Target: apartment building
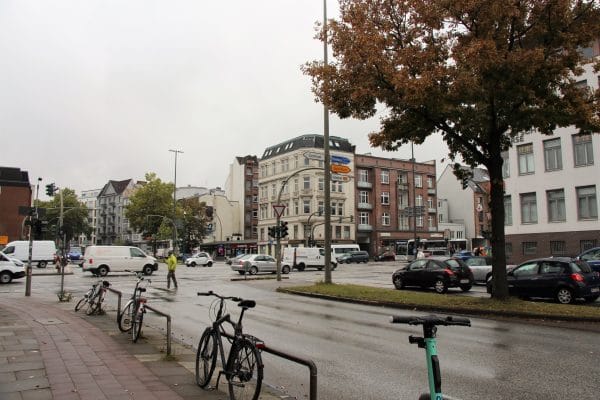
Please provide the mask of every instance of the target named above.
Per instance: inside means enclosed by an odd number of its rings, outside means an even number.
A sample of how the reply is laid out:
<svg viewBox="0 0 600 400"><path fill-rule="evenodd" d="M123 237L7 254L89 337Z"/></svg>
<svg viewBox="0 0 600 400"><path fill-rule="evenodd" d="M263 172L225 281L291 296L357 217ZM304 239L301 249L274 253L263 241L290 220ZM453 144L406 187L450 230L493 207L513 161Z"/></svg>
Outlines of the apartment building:
<svg viewBox="0 0 600 400"><path fill-rule="evenodd" d="M356 220L356 239L361 248L373 255L385 248L394 249L397 253L406 255L406 243L415 237L422 239L443 238L437 227L436 162L432 161L420 163L409 160L392 159L373 156L369 154L357 155L353 158L355 162ZM412 216L410 209L418 206L417 214Z"/></svg>
<svg viewBox="0 0 600 400"><path fill-rule="evenodd" d="M97 216L96 237L97 244L108 245L124 243L139 244L144 242L141 233L132 231L128 220L125 216L125 211L126 207L129 203L129 198L139 186L143 185L144 182L129 179L120 181L110 180L100 191L97 198L97 208L99 215Z"/></svg>
<svg viewBox="0 0 600 400"><path fill-rule="evenodd" d="M282 239L283 246L306 246L311 239L321 247L324 243L324 235L323 216L325 204L324 191L324 137L320 135L303 135L266 148L259 162L258 191L258 248L261 253L274 254L274 240L268 236L268 227L276 225L276 215L273 205L281 204L285 206L281 220L287 222L289 234L287 238ZM355 217L355 197L354 184L350 178L346 182L339 180L330 182L330 200L332 243L353 243L355 239L354 221ZM347 139L331 136L329 139L330 155L349 161L345 165L354 172L354 155L355 147Z"/></svg>
<svg viewBox="0 0 600 400"><path fill-rule="evenodd" d="M0 167L0 245L5 245L11 241L24 239L28 231L24 228L24 223L26 216L19 213L19 207L28 207L32 205L32 198L33 194L29 179L28 172L18 168L6 167Z"/></svg>
<svg viewBox="0 0 600 400"><path fill-rule="evenodd" d="M229 173L225 185L225 192L228 199L237 202L239 209L239 215L244 216L240 220L241 224L237 231L242 233L242 240L252 240L256 241L258 237L258 190L259 192L258 177L259 165L257 156L248 155L244 157L236 157L233 163L230 164Z"/></svg>
<svg viewBox="0 0 600 400"><path fill-rule="evenodd" d="M90 237L86 237L83 233L78 239L79 245L95 245L97 241L98 206L98 196L102 190L100 189L83 190L80 195L78 200L84 204L88 210L88 223L92 229Z"/></svg>

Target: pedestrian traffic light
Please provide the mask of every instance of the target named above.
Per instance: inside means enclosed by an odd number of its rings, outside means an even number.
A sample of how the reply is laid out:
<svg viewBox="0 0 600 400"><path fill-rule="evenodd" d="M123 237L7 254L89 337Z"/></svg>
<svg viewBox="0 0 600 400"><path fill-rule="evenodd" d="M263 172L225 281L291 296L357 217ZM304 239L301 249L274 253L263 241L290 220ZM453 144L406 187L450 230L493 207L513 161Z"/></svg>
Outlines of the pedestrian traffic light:
<svg viewBox="0 0 600 400"><path fill-rule="evenodd" d="M49 196L54 196L54 194L57 189L54 183L53 183L46 185L46 194Z"/></svg>
<svg viewBox="0 0 600 400"><path fill-rule="evenodd" d="M288 236L288 222L286 221L282 221L280 227L280 237L282 238Z"/></svg>

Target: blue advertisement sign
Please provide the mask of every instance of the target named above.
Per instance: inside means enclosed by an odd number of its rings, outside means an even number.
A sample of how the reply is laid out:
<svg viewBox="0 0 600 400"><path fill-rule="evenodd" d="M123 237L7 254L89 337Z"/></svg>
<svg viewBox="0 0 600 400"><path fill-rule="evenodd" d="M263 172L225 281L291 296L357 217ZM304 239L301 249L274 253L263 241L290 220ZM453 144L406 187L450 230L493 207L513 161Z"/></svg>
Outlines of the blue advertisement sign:
<svg viewBox="0 0 600 400"><path fill-rule="evenodd" d="M337 164L348 164L352 161L349 158L341 156L331 155L331 162Z"/></svg>

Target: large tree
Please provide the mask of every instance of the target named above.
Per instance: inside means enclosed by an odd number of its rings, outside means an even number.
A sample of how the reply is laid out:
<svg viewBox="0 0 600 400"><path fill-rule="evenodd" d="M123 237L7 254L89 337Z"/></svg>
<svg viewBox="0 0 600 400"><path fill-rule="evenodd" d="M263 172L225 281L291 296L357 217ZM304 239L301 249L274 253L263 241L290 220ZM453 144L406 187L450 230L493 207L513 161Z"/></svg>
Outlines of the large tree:
<svg viewBox="0 0 600 400"><path fill-rule="evenodd" d="M391 151L411 141L420 145L431 134L440 133L448 146L452 161L458 156L470 166L485 165L490 176L492 221L491 242L493 250L494 298L507 299L503 195L502 152L511 147L511 139L522 133L536 131L550 135L559 127L574 126L582 132L600 132L599 93L580 89L575 84L585 62L581 52L600 36L600 14L597 1L537 0L340 0L340 18L328 22L327 37L321 30L320 37L331 45L335 61L327 65L317 61L307 64L303 70L313 78L313 91L319 99L341 118L351 117L365 119L373 116L378 107L386 109L379 131L370 134L370 144Z"/></svg>
<svg viewBox="0 0 600 400"><path fill-rule="evenodd" d="M181 209L182 232L181 237L181 244L182 252L187 253L191 253L194 249L198 247L206 233L207 218L206 217L206 204L203 202L199 202L197 198L192 198L188 199L183 199L178 201L178 205Z"/></svg>
<svg viewBox="0 0 600 400"><path fill-rule="evenodd" d="M53 240L59 239L61 243L66 239L62 247L67 243L75 239L81 234L90 235L92 230L88 222L88 210L84 203L79 201L74 190L67 188L62 188L50 201L38 201L37 206L47 209L44 219L46 230L43 234L43 238ZM62 194L63 214L62 226L59 227L61 207L61 196Z"/></svg>

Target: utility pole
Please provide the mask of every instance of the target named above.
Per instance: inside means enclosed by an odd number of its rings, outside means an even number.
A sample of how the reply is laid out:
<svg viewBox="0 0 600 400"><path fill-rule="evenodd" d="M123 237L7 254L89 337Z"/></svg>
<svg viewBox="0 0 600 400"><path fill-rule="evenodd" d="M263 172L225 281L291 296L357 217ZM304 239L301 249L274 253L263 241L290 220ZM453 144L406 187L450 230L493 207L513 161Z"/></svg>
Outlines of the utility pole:
<svg viewBox="0 0 600 400"><path fill-rule="evenodd" d="M324 177L325 182L324 189L324 211L325 219L324 217L325 231L324 245L325 255L324 282L328 284L332 283L331 268L331 170L331 166L329 142L329 111L327 105L324 104ZM323 0L323 19L324 41L324 65L328 65L328 56L327 13L326 0Z"/></svg>
<svg viewBox="0 0 600 400"><path fill-rule="evenodd" d="M32 265L32 256L33 240L33 236L32 232L33 222L32 213L30 212L28 217L30 222L29 227L29 237L28 260L26 274L26 281L25 296L31 296ZM35 208L34 210L32 209L34 215L37 221L38 215L37 205L39 193L39 184L42 179L43 178L39 177L36 186L36 192L34 204Z"/></svg>
<svg viewBox="0 0 600 400"><path fill-rule="evenodd" d="M178 154L184 152L176 149L169 149L169 152L173 152L175 154L174 171L174 178L173 201L173 219L172 217L174 227L173 232L173 250L174 254L177 254L177 243L176 245L177 239L177 232L175 223L176 217L176 198L177 166L177 162Z"/></svg>
<svg viewBox="0 0 600 400"><path fill-rule="evenodd" d="M416 260L417 250L417 235L416 230L417 232L416 224L417 220L416 197L416 175L415 168L414 147L414 143L415 142L411 141L411 154L412 174L413 182L412 199L413 211L412 209L413 217L413 251L414 257Z"/></svg>

